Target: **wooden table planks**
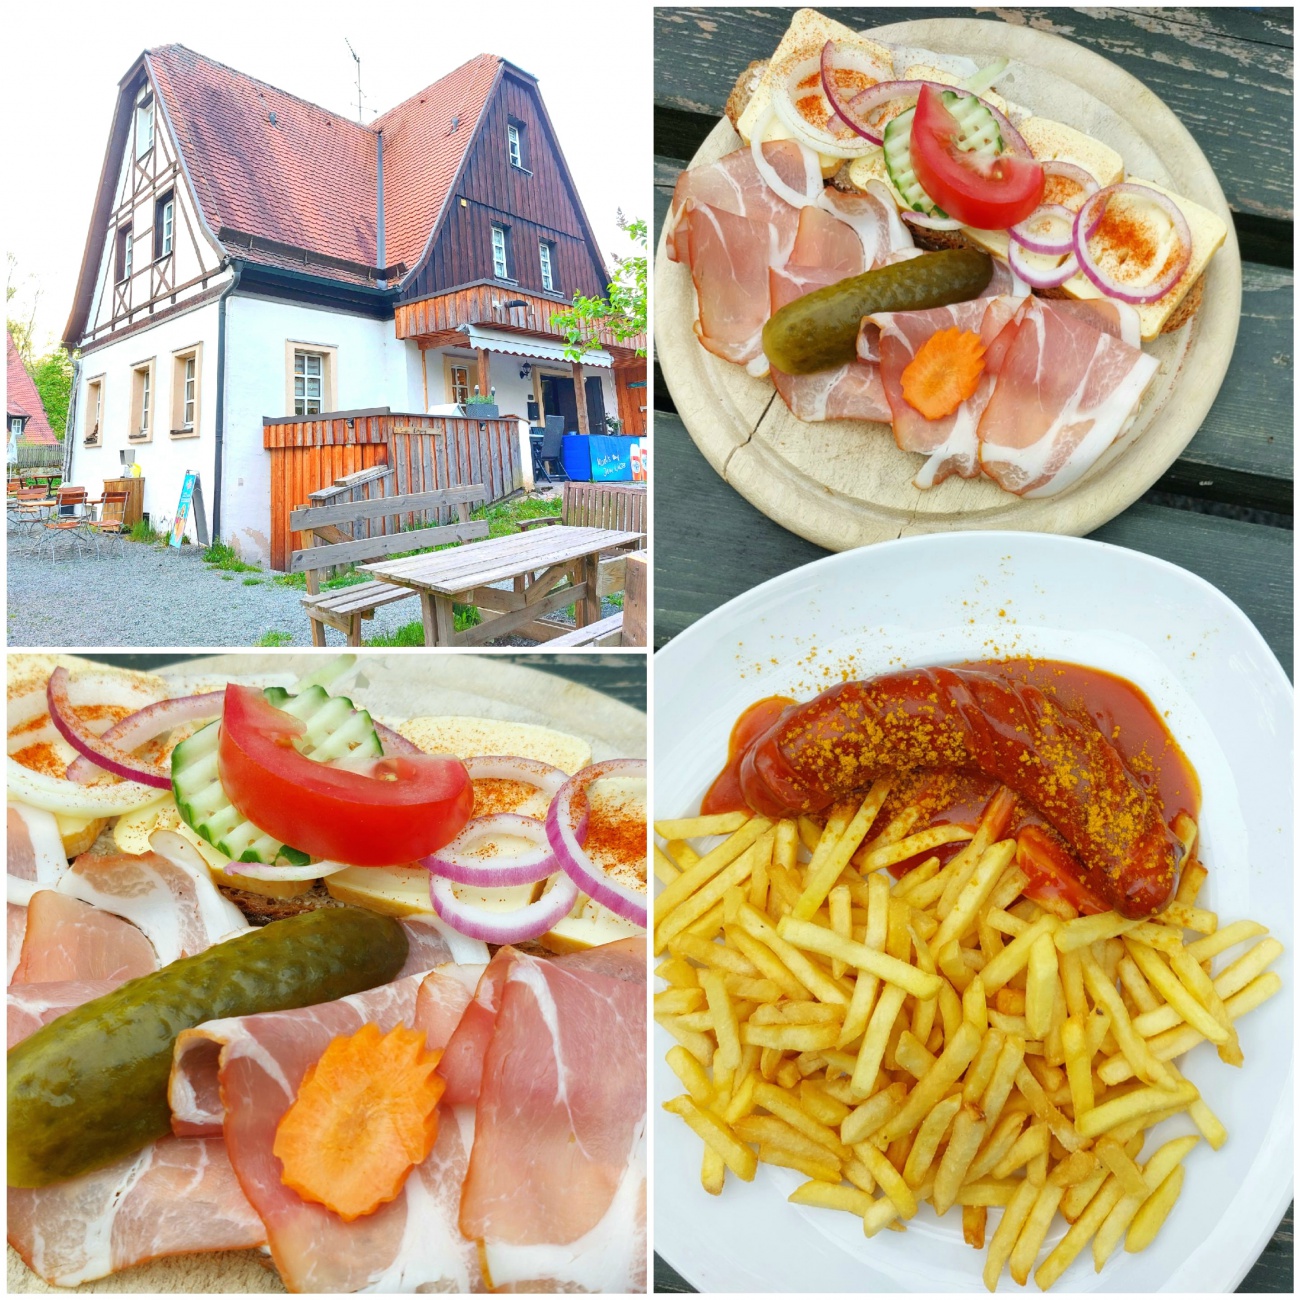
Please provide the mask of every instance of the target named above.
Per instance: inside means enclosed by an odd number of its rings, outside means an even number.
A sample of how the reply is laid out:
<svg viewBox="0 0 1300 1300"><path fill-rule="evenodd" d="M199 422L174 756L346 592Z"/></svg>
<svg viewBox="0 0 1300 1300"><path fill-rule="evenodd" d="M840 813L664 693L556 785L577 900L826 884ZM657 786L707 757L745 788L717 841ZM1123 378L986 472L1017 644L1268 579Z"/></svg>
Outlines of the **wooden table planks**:
<svg viewBox="0 0 1300 1300"><path fill-rule="evenodd" d="M969 16L1025 24L1069 38L1117 63L1153 89L1178 114L1213 166L1233 212L1243 260L1243 314L1232 366L1208 416L1187 449L1148 496L1092 535L1166 559L1205 577L1243 608L1290 674L1293 651L1293 280L1292 9L1276 7L1245 9L987 9L830 6L821 11L858 29L921 17ZM722 482L699 453L679 419L656 367L655 635L658 646L716 607L769 578L824 556L822 549L778 527ZM769 57L789 21L790 9L659 8L655 10L655 233L659 232L678 173L714 126L736 75L752 60ZM1293 1290L1292 1214L1290 1210L1239 1290L1285 1292ZM656 1258L655 1291L691 1290L671 1268Z"/></svg>

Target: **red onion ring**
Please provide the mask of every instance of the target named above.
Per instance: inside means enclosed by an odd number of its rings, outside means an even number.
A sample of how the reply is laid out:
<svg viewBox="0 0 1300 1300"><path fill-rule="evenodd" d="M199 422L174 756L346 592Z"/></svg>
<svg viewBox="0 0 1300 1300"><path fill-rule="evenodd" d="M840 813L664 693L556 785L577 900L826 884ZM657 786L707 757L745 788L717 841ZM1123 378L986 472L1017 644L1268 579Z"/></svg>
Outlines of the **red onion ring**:
<svg viewBox="0 0 1300 1300"><path fill-rule="evenodd" d="M478 756L463 760L471 779L476 780L498 779L511 780L532 785L552 800L568 779L568 774L557 767L539 760L514 756Z"/></svg>
<svg viewBox="0 0 1300 1300"><path fill-rule="evenodd" d="M372 724L379 739L384 755L406 754L417 755L425 753L419 747L395 731L377 722L372 719Z"/></svg>
<svg viewBox="0 0 1300 1300"><path fill-rule="evenodd" d="M46 697L51 720L58 731L76 750L100 768L124 779L157 788L170 790L172 785L170 773L157 764L148 762L105 743L76 716L68 694L69 676L67 668L59 665L52 673L47 684Z"/></svg>
<svg viewBox="0 0 1300 1300"><path fill-rule="evenodd" d="M513 813L495 813L472 819L455 838L436 852L420 860L427 869L456 883L492 888L531 884L554 873L558 865L543 822L535 818ZM481 841L496 834L506 834L529 841L533 848L510 854L500 850L482 857L475 856ZM581 838L585 841L585 828L580 825Z"/></svg>
<svg viewBox="0 0 1300 1300"><path fill-rule="evenodd" d="M1072 252L1075 212L1059 204L1042 204L1025 220L1009 228L1007 233L1011 241L1033 253L1060 256ZM1065 231L1058 239L1036 231L1033 224L1046 217L1062 222Z"/></svg>
<svg viewBox="0 0 1300 1300"><path fill-rule="evenodd" d="M1178 206L1161 193L1148 187L1131 183L1119 183L1099 190L1088 198L1076 216L1073 242L1075 255L1084 274L1106 295L1127 303L1139 305L1159 301L1182 277L1191 261L1192 237L1187 221ZM1109 200L1119 194L1131 195L1155 205L1168 217L1180 242L1180 255L1172 260L1172 268L1144 288L1135 290L1117 282L1101 268L1089 247L1089 241L1099 227Z"/></svg>
<svg viewBox="0 0 1300 1300"><path fill-rule="evenodd" d="M517 943L539 937L561 921L572 910L580 894L577 886L566 874L558 873L552 887L535 901L508 913L493 912L461 901L454 893L451 881L435 875L430 876L430 894L433 907L438 916L463 935L498 945Z"/></svg>
<svg viewBox="0 0 1300 1300"><path fill-rule="evenodd" d="M585 894L618 915L644 928L647 924L646 895L613 881L585 852L572 823L572 804L575 797L595 780L613 775L644 776L646 772L645 760L606 760L590 766L573 776L555 797L547 814L546 825L547 834L558 861L565 872Z"/></svg>
<svg viewBox="0 0 1300 1300"><path fill-rule="evenodd" d="M766 158L763 151L763 138L776 112L770 103L753 128L750 144L751 157L760 176L768 187L792 207L800 209L814 203L824 187L821 183L820 168L817 169L818 183L814 193L810 195L796 190L785 182ZM808 149L798 141L794 141L803 150Z"/></svg>
<svg viewBox="0 0 1300 1300"><path fill-rule="evenodd" d="M1005 151L1032 159L1032 150L1003 113L982 97L953 86L923 79L881 82L860 92L844 106L841 113L850 127L875 144L883 144L883 135L877 134L861 120L864 115L883 104L895 99L918 96L923 86L930 85L940 92L951 92L963 98L974 97L988 110L998 124Z"/></svg>
<svg viewBox="0 0 1300 1300"><path fill-rule="evenodd" d="M1079 273L1079 264L1076 256L1072 251L1055 267L1049 270L1042 270L1029 265L1027 258L1035 255L1017 243L1011 242L1008 249L1008 260L1013 272L1030 287L1040 289L1056 288Z"/></svg>
<svg viewBox="0 0 1300 1300"><path fill-rule="evenodd" d="M224 691L175 698L155 703L130 715L106 730L97 739L97 744L112 750L128 754L159 735L183 723L220 717L224 700ZM67 768L67 778L83 785L90 784L106 768L94 759L82 753Z"/></svg>
<svg viewBox="0 0 1300 1300"><path fill-rule="evenodd" d="M1084 200L1100 188L1099 183L1092 174L1080 166L1059 160L1042 160L1040 164L1046 176L1059 176L1073 181L1082 187Z"/></svg>

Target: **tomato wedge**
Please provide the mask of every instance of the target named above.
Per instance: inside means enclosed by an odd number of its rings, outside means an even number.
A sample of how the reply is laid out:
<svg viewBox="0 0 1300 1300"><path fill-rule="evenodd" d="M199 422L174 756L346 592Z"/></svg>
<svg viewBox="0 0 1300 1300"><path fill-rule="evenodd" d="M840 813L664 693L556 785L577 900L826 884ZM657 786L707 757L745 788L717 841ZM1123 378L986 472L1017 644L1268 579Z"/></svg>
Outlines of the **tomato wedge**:
<svg viewBox="0 0 1300 1300"><path fill-rule="evenodd" d="M1044 171L1036 161L1008 153L989 159L958 148L959 125L944 104L938 90L927 84L921 88L910 134L910 152L915 175L928 196L951 217L979 230L1004 230L1024 220L1041 204L1045 185Z"/></svg>
<svg viewBox="0 0 1300 1300"><path fill-rule="evenodd" d="M473 785L464 765L455 757L399 754L375 759L362 772L331 767L303 756L292 743L305 724L271 705L258 689L232 684L226 687L218 753L218 773L224 792L241 814L268 834L312 856L352 865L383 867L408 864L446 845L465 825L473 812Z"/></svg>

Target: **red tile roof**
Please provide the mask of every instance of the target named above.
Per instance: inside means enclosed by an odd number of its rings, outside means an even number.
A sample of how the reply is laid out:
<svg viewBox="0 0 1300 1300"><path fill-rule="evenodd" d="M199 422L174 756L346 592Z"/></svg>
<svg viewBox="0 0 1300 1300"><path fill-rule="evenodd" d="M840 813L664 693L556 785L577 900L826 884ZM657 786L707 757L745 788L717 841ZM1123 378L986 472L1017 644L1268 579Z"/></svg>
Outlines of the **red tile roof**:
<svg viewBox="0 0 1300 1300"><path fill-rule="evenodd" d="M403 262L413 268L419 260L450 190L496 80L502 59L482 53L372 122L372 129L383 133L386 259L389 264Z"/></svg>
<svg viewBox="0 0 1300 1300"><path fill-rule="evenodd" d="M6 409L8 417L28 416L21 441L26 444L44 444L57 445L58 440L49 424L38 392L20 357L12 336L7 331L7 392Z"/></svg>
<svg viewBox="0 0 1300 1300"><path fill-rule="evenodd" d="M413 267L426 245L503 62L497 55L481 54L364 127L177 44L148 50L148 62L206 218L214 233L226 228L368 267L378 266L380 256L376 234L378 132L384 134L385 264ZM283 254L261 257L244 242L223 240L230 252L254 260L283 265ZM334 278L357 278L339 270L311 269Z"/></svg>

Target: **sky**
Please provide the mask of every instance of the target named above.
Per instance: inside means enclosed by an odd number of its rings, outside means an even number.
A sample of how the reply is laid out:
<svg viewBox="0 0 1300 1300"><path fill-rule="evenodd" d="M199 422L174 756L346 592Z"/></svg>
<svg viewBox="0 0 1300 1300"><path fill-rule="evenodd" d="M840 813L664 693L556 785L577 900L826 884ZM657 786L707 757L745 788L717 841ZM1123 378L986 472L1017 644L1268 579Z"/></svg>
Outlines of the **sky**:
<svg viewBox="0 0 1300 1300"><path fill-rule="evenodd" d="M144 49L175 41L342 115L357 117L357 69L344 38L360 56L363 116L367 122L480 52L496 53L534 75L606 260L633 250L616 224L616 213L652 218L650 7L611 0L460 3L316 3L307 7L229 0L219 5L137 3L124 6L27 0L18 18L6 17L4 247L17 258L17 294L8 314L25 317L38 286L35 337L38 356L59 339L69 314L120 79Z"/></svg>

